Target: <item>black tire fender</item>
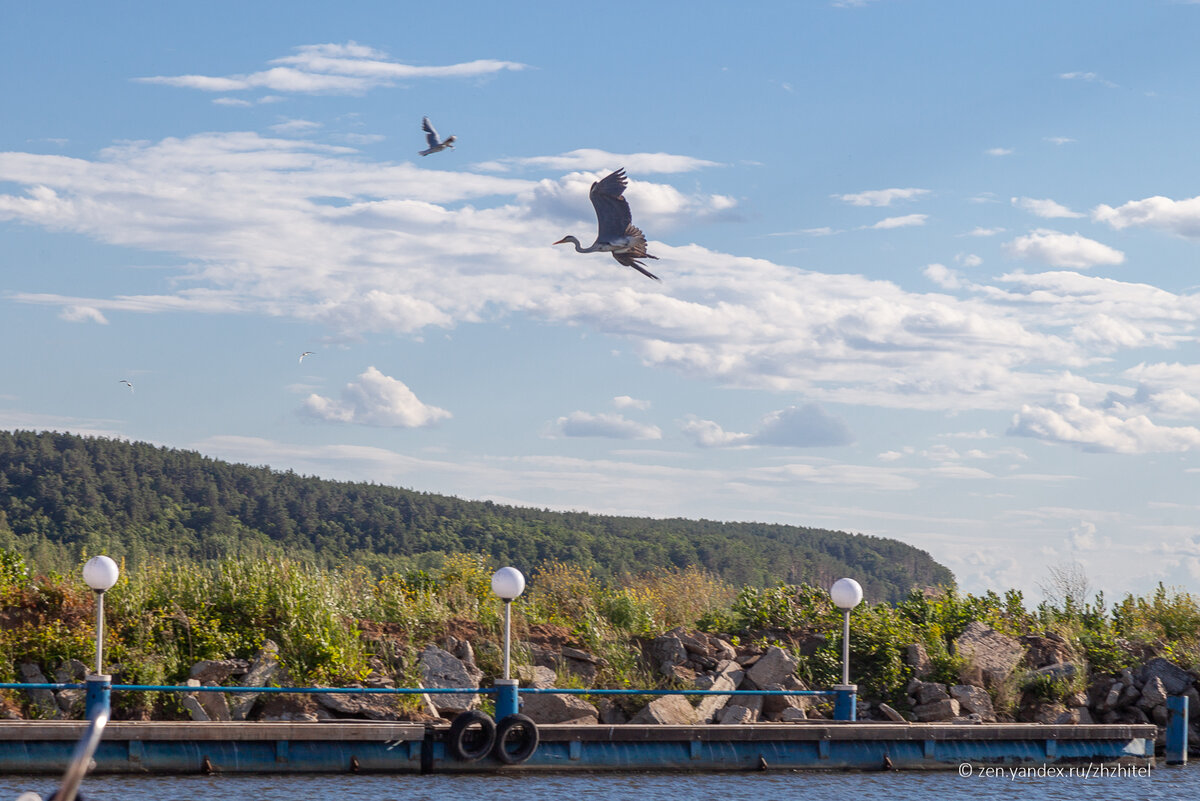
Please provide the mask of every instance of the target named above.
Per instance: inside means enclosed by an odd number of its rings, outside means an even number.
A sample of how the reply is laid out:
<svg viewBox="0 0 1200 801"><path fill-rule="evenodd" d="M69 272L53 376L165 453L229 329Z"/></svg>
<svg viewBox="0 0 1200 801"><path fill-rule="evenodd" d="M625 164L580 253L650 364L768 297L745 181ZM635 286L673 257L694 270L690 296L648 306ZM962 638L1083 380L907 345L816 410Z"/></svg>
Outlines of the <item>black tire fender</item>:
<svg viewBox="0 0 1200 801"><path fill-rule="evenodd" d="M495 757L503 763L513 765L522 763L529 759L537 749L540 737L536 723L530 718L522 714L513 714L502 719L496 726L494 752ZM510 741L516 746L510 749Z"/></svg>
<svg viewBox="0 0 1200 801"><path fill-rule="evenodd" d="M491 717L478 710L468 710L458 714L453 720L447 737L446 746L450 754L457 760L471 762L478 760L493 750L497 729Z"/></svg>

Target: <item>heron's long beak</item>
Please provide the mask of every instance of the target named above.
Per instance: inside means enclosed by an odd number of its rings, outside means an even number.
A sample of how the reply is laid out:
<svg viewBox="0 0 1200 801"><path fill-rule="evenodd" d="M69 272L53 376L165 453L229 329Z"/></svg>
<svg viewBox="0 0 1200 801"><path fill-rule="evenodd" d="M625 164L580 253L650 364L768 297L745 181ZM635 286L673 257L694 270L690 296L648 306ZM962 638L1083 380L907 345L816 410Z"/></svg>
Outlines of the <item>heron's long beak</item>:
<svg viewBox="0 0 1200 801"><path fill-rule="evenodd" d="M555 245L565 243L568 239L564 238L552 243Z"/></svg>

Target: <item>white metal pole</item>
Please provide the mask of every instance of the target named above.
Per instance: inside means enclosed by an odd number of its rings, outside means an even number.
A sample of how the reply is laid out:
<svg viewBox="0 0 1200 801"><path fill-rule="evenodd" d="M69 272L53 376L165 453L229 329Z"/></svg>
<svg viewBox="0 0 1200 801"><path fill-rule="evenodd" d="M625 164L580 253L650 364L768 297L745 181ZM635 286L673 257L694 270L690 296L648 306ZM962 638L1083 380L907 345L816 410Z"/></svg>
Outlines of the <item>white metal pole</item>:
<svg viewBox="0 0 1200 801"><path fill-rule="evenodd" d="M506 599L504 607L504 642L503 665L503 678L507 681L510 677L510 619L511 601Z"/></svg>
<svg viewBox="0 0 1200 801"><path fill-rule="evenodd" d="M102 674L104 627L103 602L104 592L96 592L96 662L95 673L98 675Z"/></svg>
<svg viewBox="0 0 1200 801"><path fill-rule="evenodd" d="M842 685L850 685L849 674L849 643L850 621L850 609L843 610L844 615L843 634L843 664Z"/></svg>

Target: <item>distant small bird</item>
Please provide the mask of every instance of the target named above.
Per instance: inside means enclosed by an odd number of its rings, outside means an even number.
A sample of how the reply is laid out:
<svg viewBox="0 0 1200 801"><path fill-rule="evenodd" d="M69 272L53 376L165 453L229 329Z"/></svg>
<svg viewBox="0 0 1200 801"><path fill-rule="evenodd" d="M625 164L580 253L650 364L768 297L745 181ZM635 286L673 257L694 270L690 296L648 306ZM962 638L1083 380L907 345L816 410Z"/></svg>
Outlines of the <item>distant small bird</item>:
<svg viewBox="0 0 1200 801"><path fill-rule="evenodd" d="M132 393L134 391L134 387L132 383L127 380L121 380L118 382L127 386Z"/></svg>
<svg viewBox="0 0 1200 801"><path fill-rule="evenodd" d="M305 357L316 354L314 352L310 351L306 351L301 354L299 358L298 363L302 363Z"/></svg>
<svg viewBox="0 0 1200 801"><path fill-rule="evenodd" d="M646 251L646 241L642 231L632 224L630 207L623 195L627 182L624 170L619 169L601 180L592 184L589 195L598 219L598 232L596 241L589 248L583 248L576 237L568 235L553 244L573 243L578 253L609 252L620 264L633 268L652 279L661 280L642 266L638 259L658 259Z"/></svg>
<svg viewBox="0 0 1200 801"><path fill-rule="evenodd" d="M454 149L454 142L457 138L452 135L442 141L432 125L428 117L423 117L422 127L425 132L428 145L428 149L419 152L419 155L425 156L436 153L448 148Z"/></svg>

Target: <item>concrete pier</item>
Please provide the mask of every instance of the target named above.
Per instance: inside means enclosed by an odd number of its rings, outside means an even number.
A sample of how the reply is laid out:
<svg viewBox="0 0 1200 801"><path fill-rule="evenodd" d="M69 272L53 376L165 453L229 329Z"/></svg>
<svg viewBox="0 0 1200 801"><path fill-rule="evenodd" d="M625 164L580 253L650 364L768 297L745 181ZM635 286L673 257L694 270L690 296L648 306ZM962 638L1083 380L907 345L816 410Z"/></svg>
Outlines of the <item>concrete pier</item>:
<svg viewBox="0 0 1200 801"><path fill-rule="evenodd" d="M908 724L814 722L728 726L582 725L539 725L540 743L526 762L510 766L489 755L475 761L456 760L447 746L448 725L348 721L315 723L111 722L95 756L95 773L309 773L313 772L436 773L551 771L706 771L851 769L952 770L963 764L1021 766L1064 764L1154 765L1154 725ZM87 724L81 721L0 721L0 773L60 773Z"/></svg>

